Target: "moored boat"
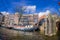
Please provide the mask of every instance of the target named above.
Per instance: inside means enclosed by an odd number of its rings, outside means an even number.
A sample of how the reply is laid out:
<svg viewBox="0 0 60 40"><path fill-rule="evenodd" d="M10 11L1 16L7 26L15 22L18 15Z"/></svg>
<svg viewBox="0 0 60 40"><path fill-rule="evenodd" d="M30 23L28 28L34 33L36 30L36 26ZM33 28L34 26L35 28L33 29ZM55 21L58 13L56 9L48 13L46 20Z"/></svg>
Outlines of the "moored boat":
<svg viewBox="0 0 60 40"><path fill-rule="evenodd" d="M39 27L35 27L32 25L27 25L25 26L14 26L13 29L23 31L33 31L37 29Z"/></svg>

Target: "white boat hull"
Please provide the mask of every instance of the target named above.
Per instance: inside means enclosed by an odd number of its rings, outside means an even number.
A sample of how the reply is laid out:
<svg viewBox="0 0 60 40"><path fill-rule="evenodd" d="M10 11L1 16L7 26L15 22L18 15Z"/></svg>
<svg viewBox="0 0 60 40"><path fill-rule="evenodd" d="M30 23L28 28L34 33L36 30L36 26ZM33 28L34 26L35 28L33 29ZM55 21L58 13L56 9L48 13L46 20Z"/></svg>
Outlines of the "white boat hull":
<svg viewBox="0 0 60 40"><path fill-rule="evenodd" d="M33 31L37 29L39 27L14 27L13 29L17 30L26 31Z"/></svg>

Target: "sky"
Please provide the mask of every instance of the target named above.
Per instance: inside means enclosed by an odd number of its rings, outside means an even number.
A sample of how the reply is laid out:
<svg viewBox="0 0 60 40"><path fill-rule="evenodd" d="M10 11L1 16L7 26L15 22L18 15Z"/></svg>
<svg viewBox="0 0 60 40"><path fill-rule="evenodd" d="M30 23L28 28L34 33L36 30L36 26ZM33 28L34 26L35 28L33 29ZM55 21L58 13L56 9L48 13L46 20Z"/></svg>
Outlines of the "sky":
<svg viewBox="0 0 60 40"><path fill-rule="evenodd" d="M58 2L60 2L60 0L0 0L0 12L4 12L4 11L12 13L16 12L13 10L17 7L21 8L19 7L23 6L23 10L25 8L24 12L27 12L28 13L30 9L31 13L35 12L36 13L43 12L47 10L49 10L53 13L55 13L55 12L59 14L60 16L59 11L60 5L59 7Z"/></svg>

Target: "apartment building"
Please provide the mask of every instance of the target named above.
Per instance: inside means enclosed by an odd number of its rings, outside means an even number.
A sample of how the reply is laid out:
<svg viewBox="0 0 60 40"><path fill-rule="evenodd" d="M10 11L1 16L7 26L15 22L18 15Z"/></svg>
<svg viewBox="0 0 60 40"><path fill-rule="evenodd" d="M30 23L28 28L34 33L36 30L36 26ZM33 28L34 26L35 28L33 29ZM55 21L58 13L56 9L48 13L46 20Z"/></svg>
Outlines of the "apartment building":
<svg viewBox="0 0 60 40"><path fill-rule="evenodd" d="M14 24L14 15L9 15L9 26L13 26Z"/></svg>
<svg viewBox="0 0 60 40"><path fill-rule="evenodd" d="M37 24L38 19L38 15L37 14L33 15L35 14L23 14L20 20L20 23L25 24L30 24L35 25L36 22Z"/></svg>
<svg viewBox="0 0 60 40"><path fill-rule="evenodd" d="M38 14L33 14L34 22L37 23L38 23Z"/></svg>
<svg viewBox="0 0 60 40"><path fill-rule="evenodd" d="M4 19L4 25L7 26L9 25L9 18L10 14L8 13L7 13L3 16L5 16Z"/></svg>
<svg viewBox="0 0 60 40"><path fill-rule="evenodd" d="M18 25L19 23L20 14L17 12L14 14L14 24Z"/></svg>
<svg viewBox="0 0 60 40"><path fill-rule="evenodd" d="M33 16L34 15L30 14L25 15L27 14L23 14L20 20L20 24L21 23L26 25L34 23L33 22Z"/></svg>
<svg viewBox="0 0 60 40"><path fill-rule="evenodd" d="M3 15L4 14L0 13L0 25L2 25L3 19Z"/></svg>

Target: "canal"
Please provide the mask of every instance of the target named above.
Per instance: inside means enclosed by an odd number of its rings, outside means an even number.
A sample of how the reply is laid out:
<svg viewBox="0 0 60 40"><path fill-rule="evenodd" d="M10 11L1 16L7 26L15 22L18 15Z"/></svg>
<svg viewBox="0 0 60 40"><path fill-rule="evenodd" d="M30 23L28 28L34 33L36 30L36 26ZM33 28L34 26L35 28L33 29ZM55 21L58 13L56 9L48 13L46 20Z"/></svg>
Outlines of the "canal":
<svg viewBox="0 0 60 40"><path fill-rule="evenodd" d="M46 36L41 34L38 30L38 32L33 31L35 32L25 32L14 30L5 28L1 28L0 26L0 40L60 40L60 32L58 31L56 35L51 37Z"/></svg>

